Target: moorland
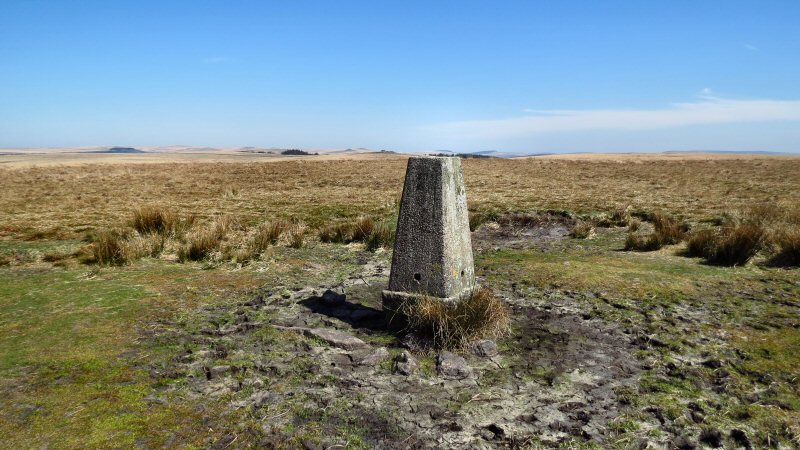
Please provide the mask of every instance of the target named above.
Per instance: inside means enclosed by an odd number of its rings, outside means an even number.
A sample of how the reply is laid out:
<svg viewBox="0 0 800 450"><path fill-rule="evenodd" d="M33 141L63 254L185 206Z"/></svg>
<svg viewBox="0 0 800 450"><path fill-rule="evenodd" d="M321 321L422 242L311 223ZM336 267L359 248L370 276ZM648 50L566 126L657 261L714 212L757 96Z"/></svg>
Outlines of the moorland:
<svg viewBox="0 0 800 450"><path fill-rule="evenodd" d="M510 313L509 331L495 337L497 355L464 344L446 348L461 366L455 372L442 370L443 349L423 345L381 325L380 294L389 277L392 238L407 155L382 153L282 157L253 154L0 155L0 431L2 448L246 448L462 448L485 447L538 448L800 448L800 271L800 157L714 154L582 155L463 160L478 281L503 301ZM352 349L303 330L336 329L363 341ZM346 294L346 300L326 302L326 290Z"/></svg>

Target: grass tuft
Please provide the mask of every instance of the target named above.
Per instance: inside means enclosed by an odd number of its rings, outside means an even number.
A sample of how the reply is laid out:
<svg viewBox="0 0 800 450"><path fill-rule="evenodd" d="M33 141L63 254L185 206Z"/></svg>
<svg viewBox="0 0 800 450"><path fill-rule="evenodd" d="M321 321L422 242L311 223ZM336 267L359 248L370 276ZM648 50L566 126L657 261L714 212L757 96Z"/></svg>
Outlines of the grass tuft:
<svg viewBox="0 0 800 450"><path fill-rule="evenodd" d="M366 242L372 234L375 227L375 222L373 218L368 216L363 216L358 218L355 222L352 227L352 233L351 240L359 242Z"/></svg>
<svg viewBox="0 0 800 450"><path fill-rule="evenodd" d="M218 249L221 243L221 238L215 226L207 226L195 232L188 237L188 241L186 245L180 248L178 255L181 261L190 260L195 261L199 261L204 259Z"/></svg>
<svg viewBox="0 0 800 450"><path fill-rule="evenodd" d="M290 223L284 220L274 220L276 221L266 222L261 224L256 227L250 245L251 249L254 254L259 254L266 250L269 246L274 245L278 242L280 236L290 228Z"/></svg>
<svg viewBox="0 0 800 450"><path fill-rule="evenodd" d="M92 246L94 261L101 265L125 265L128 261L124 248L125 236L120 232L116 230L99 232Z"/></svg>
<svg viewBox="0 0 800 450"><path fill-rule="evenodd" d="M304 239L306 234L306 229L305 225L301 224L294 224L289 230L289 247L298 249L302 247L304 243Z"/></svg>
<svg viewBox="0 0 800 450"><path fill-rule="evenodd" d="M595 234L595 224L591 221L587 221L579 220L571 229L569 233L570 237L578 239L587 239L593 237Z"/></svg>
<svg viewBox="0 0 800 450"><path fill-rule="evenodd" d="M769 264L774 266L785 267L800 266L800 230L795 229L781 231L774 239L774 244L777 248L777 252L769 259Z"/></svg>
<svg viewBox="0 0 800 450"><path fill-rule="evenodd" d="M352 241L353 230L352 224L347 222L336 222L338 223L329 224L323 227L319 231L319 237L322 242L327 243L348 243Z"/></svg>
<svg viewBox="0 0 800 450"><path fill-rule="evenodd" d="M135 230L141 234L156 234L169 235L174 233L178 227L180 223L179 217L173 210L158 206L145 206L134 209L133 213L133 217L130 224Z"/></svg>
<svg viewBox="0 0 800 450"><path fill-rule="evenodd" d="M397 312L405 319L406 331L412 331L430 339L436 348L462 349L475 340L488 337L498 337L506 334L509 329L510 315L506 304L487 288L477 288L468 298L454 304L447 304L438 299L428 296L407 300L398 306Z"/></svg>
<svg viewBox="0 0 800 450"><path fill-rule="evenodd" d="M680 223L672 217L662 213L656 213L650 216L653 222L654 230L651 234L646 236L635 233L639 228L638 224L633 231L629 225L629 233L627 236L625 244L625 250L642 251L654 251L659 249L666 245L673 245L681 242L684 238L688 230L688 225Z"/></svg>
<svg viewBox="0 0 800 450"><path fill-rule="evenodd" d="M394 242L395 236L395 232L393 228L385 222L379 222L374 228L372 232L367 239L365 243L368 250L375 251L381 248L390 248Z"/></svg>

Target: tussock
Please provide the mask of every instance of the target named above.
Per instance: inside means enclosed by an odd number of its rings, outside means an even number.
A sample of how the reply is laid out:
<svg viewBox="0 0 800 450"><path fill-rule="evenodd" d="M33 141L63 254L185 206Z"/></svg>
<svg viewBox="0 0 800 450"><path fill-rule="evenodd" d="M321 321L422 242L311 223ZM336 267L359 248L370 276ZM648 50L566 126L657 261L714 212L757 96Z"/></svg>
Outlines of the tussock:
<svg viewBox="0 0 800 450"><path fill-rule="evenodd" d="M662 213L651 214L654 230L650 235L646 235L637 234L638 224L633 231L629 226L629 233L626 239L625 246L625 250L642 251L654 251L660 249L666 245L673 245L681 242L684 238L688 230L688 225L684 223L680 223L672 217Z"/></svg>
<svg viewBox="0 0 800 450"><path fill-rule="evenodd" d="M301 224L294 224L289 230L289 241L288 245L292 248L300 248L303 246L306 233L306 229L305 225Z"/></svg>
<svg viewBox="0 0 800 450"><path fill-rule="evenodd" d="M453 305L448 305L433 297L423 297L413 300L408 300L399 305L397 311L403 318L406 324L406 330L414 332L431 340L436 348L459 349L478 339L505 335L509 329L510 314L506 304L488 289L483 287L477 289L466 299Z"/></svg>
<svg viewBox="0 0 800 450"><path fill-rule="evenodd" d="M595 234L595 224L591 221L586 221L580 220L572 227L569 233L570 237L578 239L587 239L593 237Z"/></svg>
<svg viewBox="0 0 800 450"><path fill-rule="evenodd" d="M125 236L120 232L116 230L103 231L98 234L92 245L92 249L94 261L101 265L123 265L128 263L127 256L124 251L124 244Z"/></svg>
<svg viewBox="0 0 800 450"><path fill-rule="evenodd" d="M283 233L289 229L291 224L284 220L274 220L276 221L266 222L261 224L256 227L251 239L250 248L255 255L263 252L271 245L275 245Z"/></svg>
<svg viewBox="0 0 800 450"><path fill-rule="evenodd" d="M774 244L777 248L776 252L768 261L770 265L783 267L800 266L800 230L796 229L781 231L774 239Z"/></svg>

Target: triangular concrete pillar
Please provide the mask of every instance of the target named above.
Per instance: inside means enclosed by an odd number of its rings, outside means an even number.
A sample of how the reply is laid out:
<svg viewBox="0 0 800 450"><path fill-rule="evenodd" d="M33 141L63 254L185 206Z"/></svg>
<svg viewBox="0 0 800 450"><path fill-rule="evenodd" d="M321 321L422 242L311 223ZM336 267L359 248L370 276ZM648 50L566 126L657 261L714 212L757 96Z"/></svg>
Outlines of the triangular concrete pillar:
<svg viewBox="0 0 800 450"><path fill-rule="evenodd" d="M471 294L475 287L474 267L465 188L460 157L411 157L408 162L399 215L388 290L383 293L385 307L390 302L389 309L399 301L423 295L439 298L446 302L455 302Z"/></svg>

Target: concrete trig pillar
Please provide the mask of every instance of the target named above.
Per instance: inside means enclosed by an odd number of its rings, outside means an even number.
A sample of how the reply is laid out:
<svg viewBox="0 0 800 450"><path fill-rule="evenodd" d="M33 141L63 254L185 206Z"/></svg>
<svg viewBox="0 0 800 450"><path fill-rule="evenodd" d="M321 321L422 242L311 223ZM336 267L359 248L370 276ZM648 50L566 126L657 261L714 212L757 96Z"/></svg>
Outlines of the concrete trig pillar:
<svg viewBox="0 0 800 450"><path fill-rule="evenodd" d="M424 295L438 298L447 303L457 302L473 292L475 285L474 267L466 197L460 157L411 157L408 162L399 215L388 290L383 292L384 308L391 309L400 302Z"/></svg>

